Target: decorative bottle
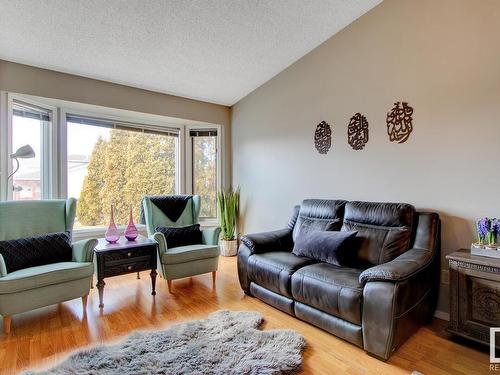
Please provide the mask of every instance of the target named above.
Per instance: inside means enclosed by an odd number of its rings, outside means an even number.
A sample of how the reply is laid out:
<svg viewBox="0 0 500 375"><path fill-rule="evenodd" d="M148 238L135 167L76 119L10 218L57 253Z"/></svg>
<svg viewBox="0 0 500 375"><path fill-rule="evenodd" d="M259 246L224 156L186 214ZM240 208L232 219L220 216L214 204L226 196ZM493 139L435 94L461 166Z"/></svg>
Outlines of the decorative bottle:
<svg viewBox="0 0 500 375"><path fill-rule="evenodd" d="M116 243L119 239L120 235L117 227L114 220L114 207L115 206L111 205L111 213L109 225L105 233L105 239L110 243Z"/></svg>
<svg viewBox="0 0 500 375"><path fill-rule="evenodd" d="M134 241L138 236L138 231L133 221L132 207L130 205L129 222L124 233L125 236L128 241Z"/></svg>

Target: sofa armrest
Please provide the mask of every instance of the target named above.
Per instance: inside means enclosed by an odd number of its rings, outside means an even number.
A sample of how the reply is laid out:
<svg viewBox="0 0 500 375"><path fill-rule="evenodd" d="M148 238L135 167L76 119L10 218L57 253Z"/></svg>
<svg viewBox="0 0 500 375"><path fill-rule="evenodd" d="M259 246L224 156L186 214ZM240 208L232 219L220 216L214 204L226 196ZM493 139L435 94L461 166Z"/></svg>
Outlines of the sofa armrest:
<svg viewBox="0 0 500 375"><path fill-rule="evenodd" d="M291 251L293 247L292 229L288 228L269 232L245 235L241 238L237 256L237 261L238 273L240 284L245 293L249 294L250 282L248 277L247 266L248 260L251 255L258 253L281 251Z"/></svg>
<svg viewBox="0 0 500 375"><path fill-rule="evenodd" d="M359 282L362 284L373 281L389 281L396 282L405 280L418 272L430 264L433 258L433 252L427 249L412 248L392 261L369 268L362 272L359 277Z"/></svg>
<svg viewBox="0 0 500 375"><path fill-rule="evenodd" d="M292 230L288 228L274 231L246 235L241 238L241 242L253 253L262 253L274 251L290 251L293 247Z"/></svg>
<svg viewBox="0 0 500 375"><path fill-rule="evenodd" d="M158 243L158 248L159 254L164 253L166 253L168 248L167 245L167 243L164 234L159 232L157 232L150 236L150 238Z"/></svg>
<svg viewBox="0 0 500 375"><path fill-rule="evenodd" d="M366 351L375 356L387 360L396 349L405 342L418 327L428 323L432 318L436 307L439 290L440 266L440 222L438 214L419 212L418 217L418 224L413 248L391 261L368 269L361 273L359 280L363 287L363 305L362 314L363 346Z"/></svg>
<svg viewBox="0 0 500 375"><path fill-rule="evenodd" d="M209 227L211 228L206 228L201 231L202 233L202 238L203 244L210 245L218 245L219 241L220 231L221 233L221 228L219 227Z"/></svg>
<svg viewBox="0 0 500 375"><path fill-rule="evenodd" d="M98 243L97 239L88 239L87 240L75 241L72 245L73 252L72 261L77 262L92 262L93 260L94 249Z"/></svg>

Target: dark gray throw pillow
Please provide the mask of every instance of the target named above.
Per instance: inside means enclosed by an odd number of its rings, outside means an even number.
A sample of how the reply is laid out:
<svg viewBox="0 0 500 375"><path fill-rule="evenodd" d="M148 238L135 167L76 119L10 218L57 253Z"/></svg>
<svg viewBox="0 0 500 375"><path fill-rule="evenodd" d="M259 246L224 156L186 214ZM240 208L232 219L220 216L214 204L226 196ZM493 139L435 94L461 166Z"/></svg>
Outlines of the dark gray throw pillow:
<svg viewBox="0 0 500 375"><path fill-rule="evenodd" d="M340 230L342 223L340 219L318 219L304 218L300 218L297 223L294 229L295 234L293 239L297 239L302 236L306 236L309 232L314 231L329 231Z"/></svg>
<svg viewBox="0 0 500 375"><path fill-rule="evenodd" d="M294 255L307 257L338 266L341 266L345 257L345 252L353 241L357 233L356 231L349 232L347 231L312 231L303 236L299 236L294 245L293 251Z"/></svg>
<svg viewBox="0 0 500 375"><path fill-rule="evenodd" d="M68 262L72 260L72 249L70 232L60 232L58 233L52 233L26 238L4 241L0 241L0 252L5 262L8 273L16 271L25 268L60 262Z"/></svg>
<svg viewBox="0 0 500 375"><path fill-rule="evenodd" d="M167 243L167 247L170 248L189 245L202 244L202 235L199 224L183 227L156 227L155 230L157 232L163 233L165 237Z"/></svg>

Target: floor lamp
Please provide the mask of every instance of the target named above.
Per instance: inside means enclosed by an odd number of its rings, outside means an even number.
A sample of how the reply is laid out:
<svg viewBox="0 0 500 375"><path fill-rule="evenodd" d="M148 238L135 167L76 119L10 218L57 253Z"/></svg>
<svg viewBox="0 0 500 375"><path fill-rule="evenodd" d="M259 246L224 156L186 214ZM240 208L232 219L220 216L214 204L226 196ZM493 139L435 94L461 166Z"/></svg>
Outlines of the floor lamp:
<svg viewBox="0 0 500 375"><path fill-rule="evenodd" d="M8 175L7 182L19 169L19 158L24 159L28 159L33 158L35 157L35 153L33 149L30 145L25 145L18 148L16 152L10 155L10 158L16 161L16 167L12 173Z"/></svg>

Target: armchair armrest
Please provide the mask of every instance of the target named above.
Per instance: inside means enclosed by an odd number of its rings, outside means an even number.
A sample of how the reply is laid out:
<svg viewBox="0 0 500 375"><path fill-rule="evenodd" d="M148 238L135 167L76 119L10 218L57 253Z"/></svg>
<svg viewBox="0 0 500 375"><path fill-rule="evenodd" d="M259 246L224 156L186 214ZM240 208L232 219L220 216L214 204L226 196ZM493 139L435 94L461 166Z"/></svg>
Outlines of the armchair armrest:
<svg viewBox="0 0 500 375"><path fill-rule="evenodd" d="M293 248L292 230L288 228L274 231L246 235L241 238L241 242L253 253L263 253L273 251L289 251Z"/></svg>
<svg viewBox="0 0 500 375"><path fill-rule="evenodd" d="M159 232L155 232L150 238L158 243L158 246L159 254L164 253L166 253L168 248L167 245L167 243L164 234Z"/></svg>
<svg viewBox="0 0 500 375"><path fill-rule="evenodd" d="M219 241L220 231L221 233L221 228L219 227L209 227L211 228L206 228L201 231L202 233L202 239L204 244L211 245L217 245Z"/></svg>
<svg viewBox="0 0 500 375"><path fill-rule="evenodd" d="M0 277L4 277L7 276L7 271L4 259L2 255L0 253Z"/></svg>
<svg viewBox="0 0 500 375"><path fill-rule="evenodd" d="M362 284L372 281L389 281L396 282L406 280L423 269L433 261L433 252L427 249L413 248L404 253L392 261L369 268L362 272L359 277L359 282Z"/></svg>
<svg viewBox="0 0 500 375"><path fill-rule="evenodd" d="M75 262L92 262L93 260L94 249L98 243L97 239L89 239L85 240L77 241L72 244L73 253L72 260Z"/></svg>

